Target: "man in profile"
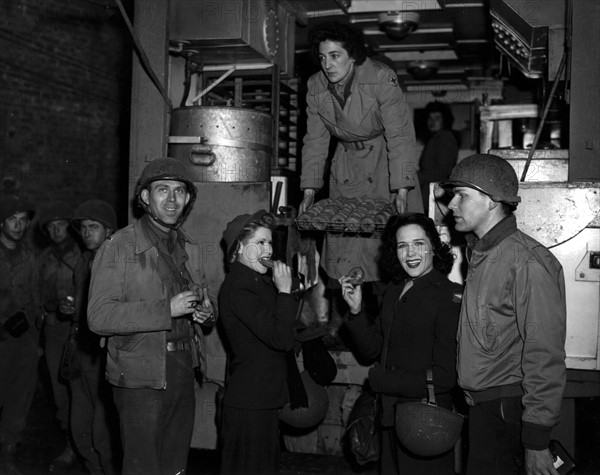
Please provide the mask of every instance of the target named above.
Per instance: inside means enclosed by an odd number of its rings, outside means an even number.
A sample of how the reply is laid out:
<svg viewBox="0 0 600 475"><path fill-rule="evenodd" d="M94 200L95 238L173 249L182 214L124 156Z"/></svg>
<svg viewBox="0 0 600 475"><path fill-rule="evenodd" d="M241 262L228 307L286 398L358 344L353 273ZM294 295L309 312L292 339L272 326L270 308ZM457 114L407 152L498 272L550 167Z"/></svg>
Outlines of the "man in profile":
<svg viewBox="0 0 600 475"><path fill-rule="evenodd" d="M458 378L469 405L469 450L467 475L518 473L517 461L524 459L527 475L557 474L549 447L553 427L558 423L562 398L566 380L565 352L566 324L565 282L561 264L547 248L518 229L513 212L521 200L518 194L518 181L515 171L507 161L495 155L477 154L463 159L453 170L448 181L439 184L454 194L448 206L454 216L456 230L467 233L469 267L463 296L458 334Z"/></svg>

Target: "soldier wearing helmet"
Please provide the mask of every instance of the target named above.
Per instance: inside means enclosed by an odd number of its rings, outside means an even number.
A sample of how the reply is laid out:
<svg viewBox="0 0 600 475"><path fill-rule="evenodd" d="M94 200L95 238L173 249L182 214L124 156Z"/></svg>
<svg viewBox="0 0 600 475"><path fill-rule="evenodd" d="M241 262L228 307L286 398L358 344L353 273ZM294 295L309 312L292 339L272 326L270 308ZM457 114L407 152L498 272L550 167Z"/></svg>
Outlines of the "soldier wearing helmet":
<svg viewBox="0 0 600 475"><path fill-rule="evenodd" d="M62 201L52 201L40 210L39 229L48 239L49 245L42 250L39 260L41 298L44 311L44 353L56 408L56 416L65 435L66 443L64 450L48 466L49 471L65 470L73 466L78 461L69 434L69 419L70 397L66 381L59 376L63 351L68 340L71 326L73 310L73 273L75 266L81 255L79 245L70 233L70 220L73 215L73 209L69 203Z"/></svg>
<svg viewBox="0 0 600 475"><path fill-rule="evenodd" d="M182 226L193 205L196 195L196 190L183 163L171 158L159 158L148 163L141 175L135 196L144 213L141 219L111 235L98 250L92 268L87 317L91 331L107 338L106 378L112 386L114 400L120 417L121 438L124 449L122 473L184 473L192 435L195 405L193 368L204 364L204 336L200 325L210 326L215 323L215 307L208 293L200 245Z"/></svg>
<svg viewBox="0 0 600 475"><path fill-rule="evenodd" d="M513 213L520 201L517 176L510 164L496 155L477 154L466 158L455 167L448 181L439 185L454 194L448 206L454 216L456 230L467 233L469 269L462 304L458 336L458 380L471 407L469 421L470 446L467 475L511 473L515 470L514 460L525 460L527 474L556 473L549 447L553 427L557 424L566 380L565 357L566 314L565 287L562 266L548 249L518 229Z"/></svg>
<svg viewBox="0 0 600 475"><path fill-rule="evenodd" d="M38 276L34 252L25 244L24 239L34 213L33 208L26 202L15 195L3 195L0 200L0 406L0 473L18 473L16 465L15 455L17 444L21 442L26 425L28 413L34 396L37 377L38 351L39 334L35 323L41 312L39 296Z"/></svg>
<svg viewBox="0 0 600 475"><path fill-rule="evenodd" d="M99 336L91 332L87 324L87 304L92 262L98 249L117 228L117 221L115 212L111 205L99 199L92 199L82 203L74 212L71 224L79 233L85 248L75 267L74 274L74 298L72 334L73 350L68 373L62 375L69 379L72 400L70 418L73 441L89 473L116 474L112 451L113 441L118 434L115 427L109 423L117 419L110 392L110 387L104 378L106 353Z"/></svg>

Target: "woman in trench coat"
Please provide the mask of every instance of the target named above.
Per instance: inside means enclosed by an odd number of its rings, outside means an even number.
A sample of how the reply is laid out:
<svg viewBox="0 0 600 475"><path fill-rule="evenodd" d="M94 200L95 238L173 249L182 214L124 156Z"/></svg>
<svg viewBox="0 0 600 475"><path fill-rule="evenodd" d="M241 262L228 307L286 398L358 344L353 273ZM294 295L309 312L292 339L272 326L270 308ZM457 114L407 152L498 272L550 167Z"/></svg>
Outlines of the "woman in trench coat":
<svg viewBox="0 0 600 475"><path fill-rule="evenodd" d="M311 30L310 37L312 51L322 68L308 80L307 107L307 130L302 151L302 169L301 184L304 194L300 209L300 214L313 205L315 192L324 186L324 173L331 136L339 140L332 160L329 181L329 198L361 198L384 199L395 203L398 213L423 210L417 176L418 162L414 129L411 113L393 70L385 64L366 58L366 49L360 35L349 26L337 23L322 23ZM359 266L365 271L364 282L379 281L376 259L379 245L379 238L327 234L321 263L328 276L335 281L354 267Z"/></svg>

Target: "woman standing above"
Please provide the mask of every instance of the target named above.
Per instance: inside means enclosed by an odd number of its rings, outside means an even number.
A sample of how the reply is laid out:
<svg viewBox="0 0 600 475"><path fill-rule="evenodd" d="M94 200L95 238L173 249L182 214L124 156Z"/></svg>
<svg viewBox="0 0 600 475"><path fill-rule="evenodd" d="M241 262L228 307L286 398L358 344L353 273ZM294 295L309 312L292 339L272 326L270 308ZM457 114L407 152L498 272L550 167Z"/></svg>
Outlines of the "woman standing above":
<svg viewBox="0 0 600 475"><path fill-rule="evenodd" d="M382 449L380 470L382 474L454 474L453 451L434 458L421 458L411 453L398 442L394 430L395 404L408 401L419 401L427 396L426 377L427 370L433 369L433 380L438 405L449 409L453 407L451 391L456 387L456 337L462 288L446 279L454 260L450 247L442 243L432 220L422 214L407 214L393 217L387 223L383 236L381 264L393 281L384 294L381 310L372 325L361 308L362 294L361 287L352 285L347 277L341 277L342 293L350 308L346 324L359 354L368 361L377 361L369 371L369 383L373 391L381 394Z"/></svg>
<svg viewBox="0 0 600 475"><path fill-rule="evenodd" d="M456 164L458 156L458 142L452 130L454 119L450 106L440 102L433 102L426 105L428 137L420 158L418 175L425 213L428 209L429 199L429 183L444 181L448 179L453 168Z"/></svg>
<svg viewBox="0 0 600 475"><path fill-rule="evenodd" d="M395 203L398 212L422 211L422 202L416 174L417 164L415 133L410 111L396 77L396 73L385 64L366 58L366 48L360 34L347 25L336 23L321 23L310 31L311 52L320 64L322 70L308 79L307 108L307 130L302 151L302 166L301 187L304 193L300 208L300 214L313 205L315 192L324 186L324 174L331 136L337 138L338 142L331 164L329 191L329 198L363 198L384 199ZM329 277L335 281L354 267L359 266L365 270L365 282L379 281L376 260L380 239L329 234L326 239L322 264Z"/></svg>
<svg viewBox="0 0 600 475"><path fill-rule="evenodd" d="M223 404L221 433L222 443L221 471L225 474L273 474L278 472L279 452L278 412L288 400L286 352L295 346L294 324L298 301L291 295L292 277L290 267L278 261L272 262L273 268L272 277L267 275L268 269L260 259L272 259L272 232L265 217L266 213L263 209L251 215L245 214L237 217L229 223L224 233L230 270L221 288L219 300L222 327L225 335L228 353L228 369Z"/></svg>

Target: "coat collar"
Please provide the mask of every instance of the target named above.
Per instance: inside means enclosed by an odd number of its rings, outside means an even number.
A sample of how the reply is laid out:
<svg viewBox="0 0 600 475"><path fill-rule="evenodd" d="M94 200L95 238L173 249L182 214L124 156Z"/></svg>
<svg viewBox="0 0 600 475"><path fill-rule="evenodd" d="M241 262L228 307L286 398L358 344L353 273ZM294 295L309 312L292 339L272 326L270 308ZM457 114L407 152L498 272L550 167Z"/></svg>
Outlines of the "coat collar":
<svg viewBox="0 0 600 475"><path fill-rule="evenodd" d="M235 273L240 275L244 278L250 279L258 281L262 281L270 284L272 278L267 274L261 274L241 263L236 261L230 265L230 269L231 273Z"/></svg>
<svg viewBox="0 0 600 475"><path fill-rule="evenodd" d="M474 234L470 233L466 236L467 244L472 251L484 252L490 250L507 237L517 231L516 217L512 214L511 214L500 221L479 240Z"/></svg>
<svg viewBox="0 0 600 475"><path fill-rule="evenodd" d="M135 222L133 226L134 232L134 239L135 253L138 254L142 253L146 251L154 245L152 241L148 238L143 230L141 219L140 219ZM176 230L186 243L194 245L198 242L185 230L180 227Z"/></svg>
<svg viewBox="0 0 600 475"><path fill-rule="evenodd" d="M367 58L364 63L355 66L355 75L353 79L351 88L353 89L359 85L368 84L376 84L378 80L377 74L379 70L371 59ZM329 81L322 70L315 74L317 84L317 88L315 92L319 93L328 92Z"/></svg>
<svg viewBox="0 0 600 475"><path fill-rule="evenodd" d="M438 270L433 268L430 272L426 274L419 277L413 281L413 287L408 292L417 289L432 287L439 288L448 277ZM395 299L401 293L404 287L406 281L401 282L403 283L394 286L393 290Z"/></svg>

